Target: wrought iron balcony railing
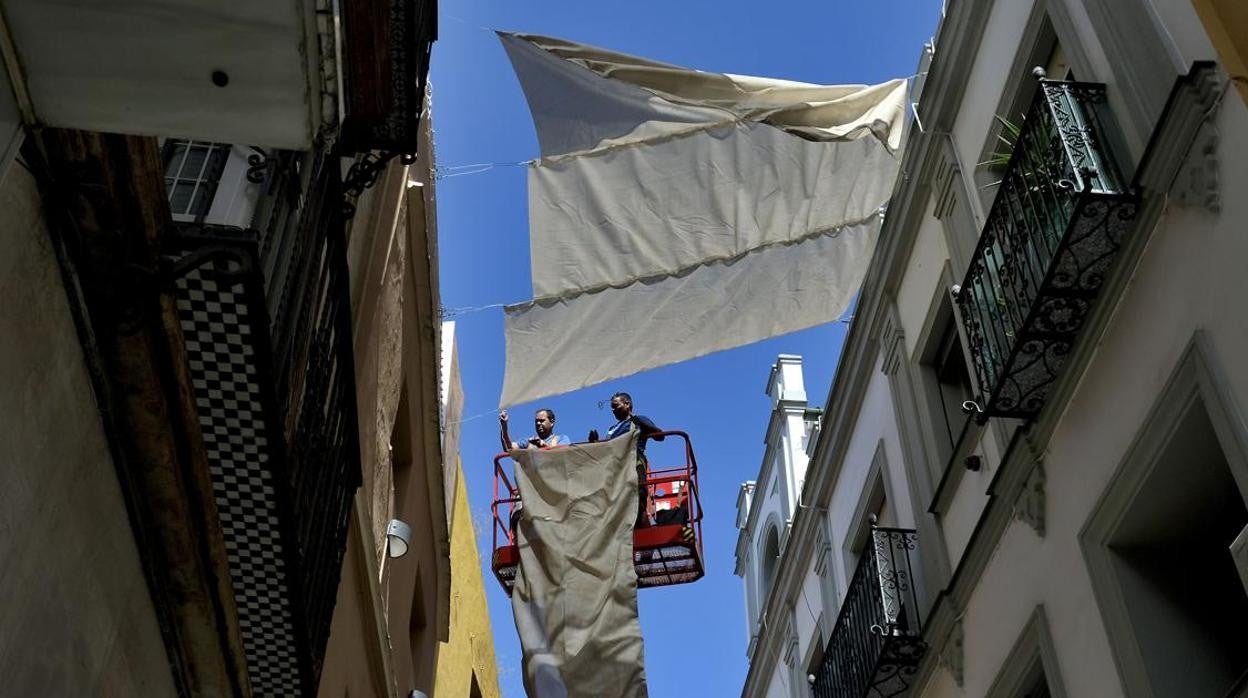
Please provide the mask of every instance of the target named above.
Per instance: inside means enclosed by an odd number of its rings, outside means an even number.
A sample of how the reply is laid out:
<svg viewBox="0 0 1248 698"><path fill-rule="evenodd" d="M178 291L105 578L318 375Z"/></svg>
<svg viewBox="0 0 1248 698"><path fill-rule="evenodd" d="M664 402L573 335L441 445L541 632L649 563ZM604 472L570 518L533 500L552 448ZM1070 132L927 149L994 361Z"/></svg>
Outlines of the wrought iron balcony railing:
<svg viewBox="0 0 1248 698"><path fill-rule="evenodd" d="M310 695L315 692L334 608L353 497L360 480L349 298L341 188L336 162L301 153L265 153L265 162L255 162L256 176L266 187L250 229L179 224L170 268L210 476L224 540L247 670L254 695Z"/></svg>
<svg viewBox="0 0 1248 698"><path fill-rule="evenodd" d="M1040 411L1136 217L1138 201L1125 182L1107 140L1111 124L1104 85L1041 79L1038 93L1025 118L967 274L957 294L957 303L977 376L984 416L1033 417Z"/></svg>
<svg viewBox="0 0 1248 698"><path fill-rule="evenodd" d="M912 557L917 547L917 535L912 529L872 528L871 536L852 577L824 655L823 662L812 686L815 698L843 698L890 697L905 695L926 648L922 640Z"/></svg>

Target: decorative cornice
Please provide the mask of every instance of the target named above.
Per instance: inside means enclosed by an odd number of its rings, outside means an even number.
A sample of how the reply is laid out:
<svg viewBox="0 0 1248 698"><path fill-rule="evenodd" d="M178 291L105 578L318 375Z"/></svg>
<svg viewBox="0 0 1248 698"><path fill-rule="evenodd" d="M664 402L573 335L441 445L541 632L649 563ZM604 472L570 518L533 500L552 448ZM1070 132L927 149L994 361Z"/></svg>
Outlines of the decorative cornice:
<svg viewBox="0 0 1248 698"><path fill-rule="evenodd" d="M1025 482L1014 504L1013 511L1015 518L1020 520L1032 527L1040 537L1044 537L1046 517L1045 513L1046 503L1045 472L1042 463L1037 462Z"/></svg>
<svg viewBox="0 0 1248 698"><path fill-rule="evenodd" d="M960 182L959 170L946 153L937 167L933 177L935 203L933 213L935 219L942 220L951 214L957 201L957 190L954 185Z"/></svg>
<svg viewBox="0 0 1248 698"><path fill-rule="evenodd" d="M1151 137L1136 178L1138 185L1153 192L1167 192L1171 190L1204 125L1215 112L1225 89L1220 69L1213 62L1195 62L1187 74L1179 78L1172 90L1161 118Z"/></svg>
<svg viewBox="0 0 1248 698"><path fill-rule="evenodd" d="M814 555L813 570L819 577L824 578L827 576L830 569L829 565L832 553L832 546L821 532L817 541Z"/></svg>
<svg viewBox="0 0 1248 698"><path fill-rule="evenodd" d="M905 350L904 333L900 326L893 324L891 313L886 319L880 334L880 340L883 356L881 371L886 375L891 376L896 374L905 358Z"/></svg>
<svg viewBox="0 0 1248 698"><path fill-rule="evenodd" d="M790 630L787 643L785 648L784 661L785 665L791 669L795 666L798 658L799 648L799 639L796 631Z"/></svg>
<svg viewBox="0 0 1248 698"><path fill-rule="evenodd" d="M744 579L746 574L747 567L750 561L752 548L750 544L752 541L749 530L743 528L739 532L736 550L736 563L734 567L734 574Z"/></svg>
<svg viewBox="0 0 1248 698"><path fill-rule="evenodd" d="M1186 207L1203 207L1215 215L1221 211L1218 147L1219 143L1219 132L1206 122L1199 130L1192 147L1178 172L1172 191L1176 204Z"/></svg>

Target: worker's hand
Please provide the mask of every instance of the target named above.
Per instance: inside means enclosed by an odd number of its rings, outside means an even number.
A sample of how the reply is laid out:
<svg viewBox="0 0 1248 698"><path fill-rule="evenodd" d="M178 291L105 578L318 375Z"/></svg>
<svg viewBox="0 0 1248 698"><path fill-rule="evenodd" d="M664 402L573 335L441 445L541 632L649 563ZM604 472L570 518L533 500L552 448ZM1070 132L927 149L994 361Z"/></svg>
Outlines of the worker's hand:
<svg viewBox="0 0 1248 698"><path fill-rule="evenodd" d="M589 432L587 440L592 443L593 442L598 442L600 439L599 435L596 429L593 429Z"/></svg>
<svg viewBox="0 0 1248 698"><path fill-rule="evenodd" d="M508 424L508 415L506 410L500 410L498 417L500 424Z"/></svg>
<svg viewBox="0 0 1248 698"><path fill-rule="evenodd" d="M529 444L536 447L541 447L543 444L540 438L535 436L529 438L528 441Z"/></svg>

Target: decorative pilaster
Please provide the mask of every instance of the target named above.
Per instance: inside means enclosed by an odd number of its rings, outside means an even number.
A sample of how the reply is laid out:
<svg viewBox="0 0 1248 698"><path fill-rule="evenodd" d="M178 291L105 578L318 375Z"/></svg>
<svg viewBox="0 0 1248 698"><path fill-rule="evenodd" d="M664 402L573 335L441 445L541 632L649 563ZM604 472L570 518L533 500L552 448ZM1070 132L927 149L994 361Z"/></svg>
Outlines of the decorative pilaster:
<svg viewBox="0 0 1248 698"><path fill-rule="evenodd" d="M902 329L895 321L895 313L890 313L886 318L879 338L883 358L881 369L883 373L890 376L895 374L900 366L905 354L904 349L904 334Z"/></svg>
<svg viewBox="0 0 1248 698"><path fill-rule="evenodd" d="M933 216L939 220L943 220L952 214L957 200L957 194L954 186L960 173L952 159L946 156L937 167L933 180L933 193L934 203Z"/></svg>
<svg viewBox="0 0 1248 698"><path fill-rule="evenodd" d="M794 667L797 661L799 649L799 643L797 634L791 631L787 639L784 658L784 662L790 669Z"/></svg>
<svg viewBox="0 0 1248 698"><path fill-rule="evenodd" d="M822 578L826 577L829 570L829 566L831 555L831 544L826 540L826 536L821 532L817 540L813 564L813 569L816 575Z"/></svg>

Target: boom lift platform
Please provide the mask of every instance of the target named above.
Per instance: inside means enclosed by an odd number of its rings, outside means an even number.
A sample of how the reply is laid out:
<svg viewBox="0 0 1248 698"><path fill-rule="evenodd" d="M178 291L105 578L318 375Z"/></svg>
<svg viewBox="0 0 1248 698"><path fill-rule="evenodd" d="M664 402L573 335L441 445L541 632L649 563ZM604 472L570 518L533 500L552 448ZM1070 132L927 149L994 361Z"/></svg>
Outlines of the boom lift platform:
<svg viewBox="0 0 1248 698"><path fill-rule="evenodd" d="M684 465L657 467L653 458L648 465L646 478L648 526L634 529L634 562L639 588L667 586L694 582L704 575L702 540L702 513L698 491L697 464L689 437L683 431L663 431L654 436L673 437L684 442ZM521 497L503 462L511 462L509 454L501 453L494 457L494 493L491 507L493 543L492 569L504 590L510 595L520 555L509 521Z"/></svg>

